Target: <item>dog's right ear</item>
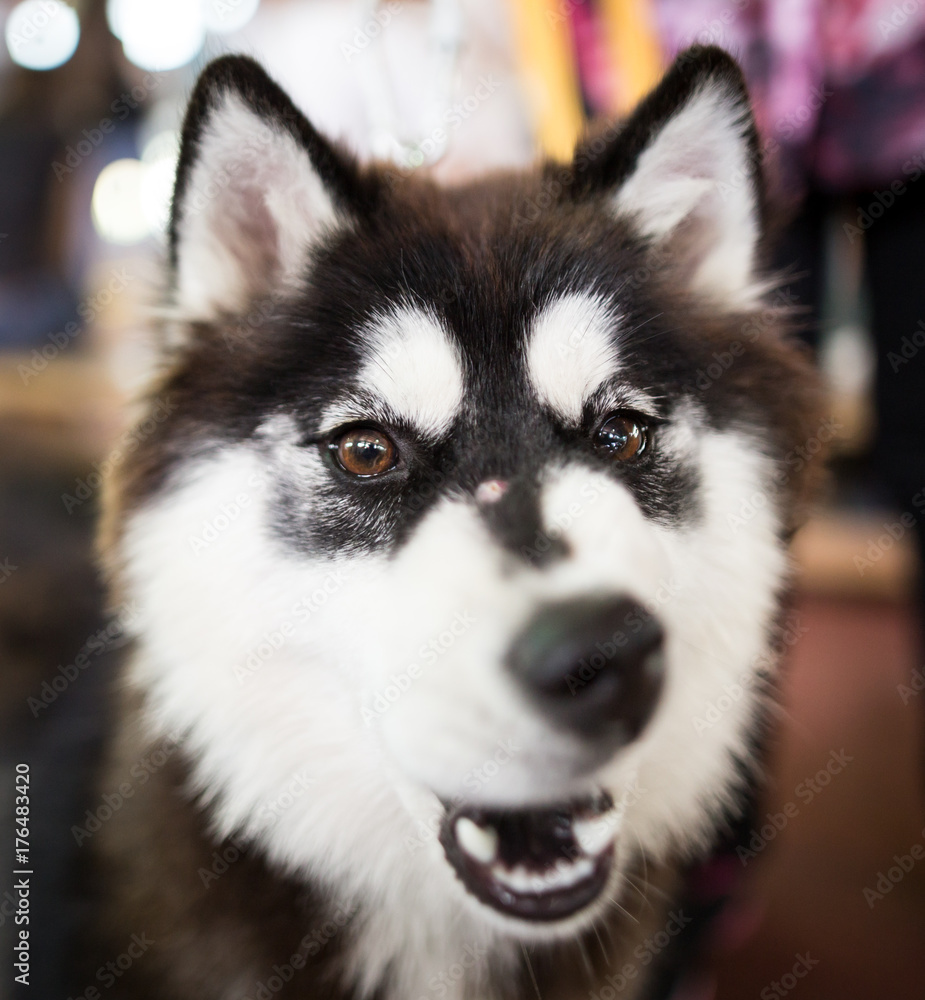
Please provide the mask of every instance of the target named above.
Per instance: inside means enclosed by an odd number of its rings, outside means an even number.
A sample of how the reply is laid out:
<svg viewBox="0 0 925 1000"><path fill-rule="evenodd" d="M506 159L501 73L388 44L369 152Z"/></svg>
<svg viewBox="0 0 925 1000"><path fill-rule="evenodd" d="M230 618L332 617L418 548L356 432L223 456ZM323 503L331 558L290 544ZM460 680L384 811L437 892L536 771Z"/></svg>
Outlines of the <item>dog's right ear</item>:
<svg viewBox="0 0 925 1000"><path fill-rule="evenodd" d="M243 310L254 297L278 293L298 283L312 246L362 208L371 195L352 158L320 135L255 61L241 56L226 56L211 63L201 75L192 94L185 119L169 231L175 305L184 320L209 319Z"/></svg>

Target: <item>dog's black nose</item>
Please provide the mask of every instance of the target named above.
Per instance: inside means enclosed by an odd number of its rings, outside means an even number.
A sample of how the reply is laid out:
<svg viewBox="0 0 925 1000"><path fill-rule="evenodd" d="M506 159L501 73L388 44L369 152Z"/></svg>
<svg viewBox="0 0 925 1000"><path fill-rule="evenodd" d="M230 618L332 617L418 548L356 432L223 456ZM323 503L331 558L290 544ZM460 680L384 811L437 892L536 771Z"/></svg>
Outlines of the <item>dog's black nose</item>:
<svg viewBox="0 0 925 1000"><path fill-rule="evenodd" d="M605 737L617 747L637 737L655 710L662 686L664 670L662 628L654 616L632 600L621 598L582 598L541 607L514 642L507 659L512 670L547 716L583 735L595 738Z"/></svg>

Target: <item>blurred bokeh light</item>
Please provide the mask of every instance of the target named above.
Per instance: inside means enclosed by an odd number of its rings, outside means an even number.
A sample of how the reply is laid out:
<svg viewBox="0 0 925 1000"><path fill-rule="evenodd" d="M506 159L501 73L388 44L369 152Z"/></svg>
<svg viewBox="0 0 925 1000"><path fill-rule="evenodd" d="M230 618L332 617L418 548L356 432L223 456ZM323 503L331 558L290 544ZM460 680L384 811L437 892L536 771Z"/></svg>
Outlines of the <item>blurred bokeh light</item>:
<svg viewBox="0 0 925 1000"><path fill-rule="evenodd" d="M25 68L35 70L51 70L64 64L74 55L80 38L80 24L76 10L58 0L24 0L10 11L4 31L6 44L12 60Z"/></svg>

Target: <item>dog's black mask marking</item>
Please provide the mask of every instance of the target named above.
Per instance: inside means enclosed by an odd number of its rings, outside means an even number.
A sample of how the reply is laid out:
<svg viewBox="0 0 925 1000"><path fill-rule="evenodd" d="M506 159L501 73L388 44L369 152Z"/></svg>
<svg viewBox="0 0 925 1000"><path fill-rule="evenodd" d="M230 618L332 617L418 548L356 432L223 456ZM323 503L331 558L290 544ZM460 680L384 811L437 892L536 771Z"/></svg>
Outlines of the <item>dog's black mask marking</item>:
<svg viewBox="0 0 925 1000"><path fill-rule="evenodd" d="M623 315L649 317L647 341L635 350L629 337L620 346L628 370L620 385L643 389L663 400L663 412L670 420L672 401L683 398L683 388L660 359L676 357L681 338L651 321L657 309L620 289L621 275L633 270L633 250L620 226L600 225L598 253L579 270L575 260L582 235L564 231L538 248L540 234L510 221L475 247L467 248L440 218L409 218L407 212L384 207L375 226L350 232L317 256L303 297L276 336L277 369L260 375L267 408L295 412L309 437L323 409L343 397L364 357L363 326L399 303L420 304L439 317L458 345L466 370L466 391L461 413L444 438L434 445L415 438L411 427L395 428L409 458L407 473L358 482L333 473L323 490L330 507L341 512L335 519L299 518L297 482L290 502L283 503L286 530L315 552L398 544L437 499L450 493L471 494L484 479L499 478L518 484L489 519L493 531L514 553L529 553L541 528L536 493L543 470L551 464L579 461L624 479L648 515L676 524L696 512L696 470L663 457L655 447L643 462L621 469L594 452L591 434L606 412L591 412L581 429L568 429L537 400L527 384L524 357L530 322L552 297L579 290L609 295ZM339 304L348 300L353 304L347 318ZM461 220L471 214L463 203L457 210Z"/></svg>

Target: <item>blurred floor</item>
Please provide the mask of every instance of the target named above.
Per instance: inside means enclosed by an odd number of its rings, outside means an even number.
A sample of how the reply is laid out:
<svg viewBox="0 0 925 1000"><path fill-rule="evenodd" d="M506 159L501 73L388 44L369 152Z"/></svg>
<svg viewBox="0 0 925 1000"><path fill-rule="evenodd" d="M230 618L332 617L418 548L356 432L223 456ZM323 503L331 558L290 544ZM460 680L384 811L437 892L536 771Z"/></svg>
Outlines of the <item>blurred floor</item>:
<svg viewBox="0 0 925 1000"><path fill-rule="evenodd" d="M894 855L908 855L913 844L925 847L922 758L925 691L913 694L913 671L923 671L911 609L901 604L804 596L797 604L800 626L806 630L790 654L783 700L787 714L774 764L774 787L759 815L775 837L747 863L747 897L767 907L765 919L749 944L718 961L719 1000L789 997L817 1000L921 1000L925 995L925 860L920 860L882 900L864 896L865 887L876 890L878 875L896 866ZM819 962L800 979L791 972L800 955ZM814 778L829 762L836 773ZM784 827L778 834L771 820Z"/></svg>

